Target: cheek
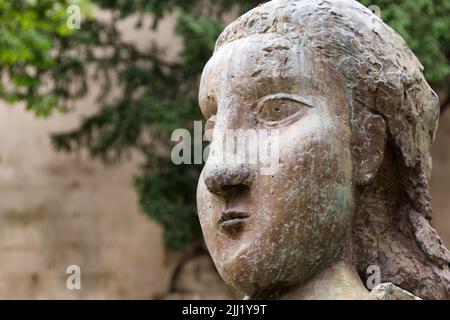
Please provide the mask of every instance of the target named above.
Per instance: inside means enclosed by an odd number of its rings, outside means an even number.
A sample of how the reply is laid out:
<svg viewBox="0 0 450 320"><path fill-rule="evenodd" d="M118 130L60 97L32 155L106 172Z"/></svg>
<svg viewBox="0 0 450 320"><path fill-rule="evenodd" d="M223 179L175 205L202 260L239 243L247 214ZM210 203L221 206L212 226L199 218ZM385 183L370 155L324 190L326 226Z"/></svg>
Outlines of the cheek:
<svg viewBox="0 0 450 320"><path fill-rule="evenodd" d="M268 187L270 192L262 192L263 201L260 206L265 206L267 211L277 212L272 217L275 223L279 224L280 229L290 229L286 232L292 232L292 228L303 230L303 229L318 226L322 223L324 228L328 228L327 225L336 225L334 212L349 212L351 193L351 172L350 167L351 161L349 148L342 144L342 139L337 139L338 135L324 127L323 122L311 117L302 121L298 125L287 128L280 134L280 164L279 169L275 175L261 178L261 186L265 186L265 191Z"/></svg>
<svg viewBox="0 0 450 320"><path fill-rule="evenodd" d="M314 110L311 114L300 121L296 124L280 132L280 139L281 143L280 150L281 168L280 172L284 179L294 184L297 183L302 193L315 188L339 184L345 185L351 184L352 171L351 166L352 161L350 149L350 132L344 125L335 122L333 118L326 113ZM293 186L290 190L296 190Z"/></svg>

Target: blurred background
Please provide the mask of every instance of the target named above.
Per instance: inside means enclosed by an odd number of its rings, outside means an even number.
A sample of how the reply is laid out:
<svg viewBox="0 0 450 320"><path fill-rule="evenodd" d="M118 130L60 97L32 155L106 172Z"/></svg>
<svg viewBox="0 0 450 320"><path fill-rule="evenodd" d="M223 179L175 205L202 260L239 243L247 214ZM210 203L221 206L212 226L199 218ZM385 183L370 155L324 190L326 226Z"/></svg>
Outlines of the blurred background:
<svg viewBox="0 0 450 320"><path fill-rule="evenodd" d="M215 40L228 22L263 1L210 0L0 0L0 221L0 299L104 299L203 298L218 299L238 296L223 285L204 248L195 209L195 189L201 166L174 166L170 160L170 133L177 128L193 129L193 121L203 119L198 109L197 90L202 68L211 55ZM435 226L445 243L450 246L450 20L450 2L446 0L361 1L365 6L376 5L380 10L381 18L403 36L425 67L426 77L441 98L441 121L433 152L434 166L431 184ZM81 270L81 290L67 290L67 268L77 264Z"/></svg>

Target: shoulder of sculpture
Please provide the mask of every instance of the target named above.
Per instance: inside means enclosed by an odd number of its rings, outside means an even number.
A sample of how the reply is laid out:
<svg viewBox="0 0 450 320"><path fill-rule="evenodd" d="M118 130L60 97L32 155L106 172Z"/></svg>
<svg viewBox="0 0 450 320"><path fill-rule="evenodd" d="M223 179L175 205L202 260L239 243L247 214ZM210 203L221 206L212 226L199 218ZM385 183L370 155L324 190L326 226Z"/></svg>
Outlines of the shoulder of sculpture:
<svg viewBox="0 0 450 320"><path fill-rule="evenodd" d="M422 299L403 289L391 283L382 283L374 288L370 293L368 299L371 300L422 300Z"/></svg>

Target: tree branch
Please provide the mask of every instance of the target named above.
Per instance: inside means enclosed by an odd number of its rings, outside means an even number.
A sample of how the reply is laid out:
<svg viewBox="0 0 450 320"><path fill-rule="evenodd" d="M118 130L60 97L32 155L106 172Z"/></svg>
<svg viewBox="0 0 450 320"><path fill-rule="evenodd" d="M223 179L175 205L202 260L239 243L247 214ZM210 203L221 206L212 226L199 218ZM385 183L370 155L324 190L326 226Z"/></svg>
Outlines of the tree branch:
<svg viewBox="0 0 450 320"><path fill-rule="evenodd" d="M198 241L192 245L191 248L186 251L177 264L172 274L169 287L169 293L174 293L178 291L177 286L178 281L182 271L184 267L188 262L197 257L203 254L207 254L207 251L203 242L204 241Z"/></svg>

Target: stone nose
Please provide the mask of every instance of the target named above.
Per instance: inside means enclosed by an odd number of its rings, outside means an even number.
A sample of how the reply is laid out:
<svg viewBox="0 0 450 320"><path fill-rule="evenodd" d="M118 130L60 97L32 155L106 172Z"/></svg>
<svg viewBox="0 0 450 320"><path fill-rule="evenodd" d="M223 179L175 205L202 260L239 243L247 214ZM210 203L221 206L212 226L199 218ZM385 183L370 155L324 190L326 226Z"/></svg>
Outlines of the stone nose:
<svg viewBox="0 0 450 320"><path fill-rule="evenodd" d="M225 196L233 189L238 189L243 186L250 188L253 183L255 175L248 164L240 163L242 164L230 165L224 165L206 164L204 171L204 181L209 191L214 194L221 196Z"/></svg>

